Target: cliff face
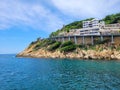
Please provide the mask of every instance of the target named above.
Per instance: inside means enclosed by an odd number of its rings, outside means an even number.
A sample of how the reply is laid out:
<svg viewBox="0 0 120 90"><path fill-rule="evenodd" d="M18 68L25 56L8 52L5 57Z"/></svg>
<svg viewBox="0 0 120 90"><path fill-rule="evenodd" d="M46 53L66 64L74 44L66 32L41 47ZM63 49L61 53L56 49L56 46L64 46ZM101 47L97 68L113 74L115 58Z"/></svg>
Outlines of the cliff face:
<svg viewBox="0 0 120 90"><path fill-rule="evenodd" d="M47 48L50 46L46 46L45 48L41 48L37 50L34 50L35 46L36 48L37 43L32 45L31 45L26 49L22 52L17 55L17 56L22 57L28 57L43 58L70 58L85 59L90 59L99 60L97 59L102 60L120 60L120 50L113 49L106 47L104 46L106 45L97 46L99 45L97 45L95 50L89 49L85 50L80 48L76 48L75 50L68 52L61 52L57 49L58 50L50 51L46 49ZM101 51L101 47L105 49L103 49Z"/></svg>
<svg viewBox="0 0 120 90"><path fill-rule="evenodd" d="M39 49L38 51L29 52L29 50L25 50L17 55L17 56L22 57L28 57L43 58L70 58L85 59L93 59L98 60L96 59L105 60L120 60L120 51L113 50L115 51L109 50L105 50L98 52L100 51L90 50L87 51L83 50L76 50L76 52L62 53L60 51L50 52L43 49Z"/></svg>

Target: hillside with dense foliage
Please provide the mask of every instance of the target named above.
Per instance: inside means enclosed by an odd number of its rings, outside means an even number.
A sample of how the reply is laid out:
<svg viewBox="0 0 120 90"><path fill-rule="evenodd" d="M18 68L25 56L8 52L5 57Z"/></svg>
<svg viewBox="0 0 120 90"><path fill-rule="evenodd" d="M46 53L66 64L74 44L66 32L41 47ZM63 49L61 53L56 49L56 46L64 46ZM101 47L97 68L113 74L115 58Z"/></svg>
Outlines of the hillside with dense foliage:
<svg viewBox="0 0 120 90"><path fill-rule="evenodd" d="M59 33L64 31L69 32L69 30L74 29L82 28L82 22L84 21L91 20L94 18L89 18L89 19L78 21L76 21L64 26L63 28L51 33L50 36L50 37L55 36L57 36ZM120 23L120 13L118 13L116 14L108 15L104 18L101 20L105 21L106 24L109 24Z"/></svg>
<svg viewBox="0 0 120 90"><path fill-rule="evenodd" d="M109 15L108 15L102 20L105 21L106 24L109 24L120 23L120 13L115 14Z"/></svg>

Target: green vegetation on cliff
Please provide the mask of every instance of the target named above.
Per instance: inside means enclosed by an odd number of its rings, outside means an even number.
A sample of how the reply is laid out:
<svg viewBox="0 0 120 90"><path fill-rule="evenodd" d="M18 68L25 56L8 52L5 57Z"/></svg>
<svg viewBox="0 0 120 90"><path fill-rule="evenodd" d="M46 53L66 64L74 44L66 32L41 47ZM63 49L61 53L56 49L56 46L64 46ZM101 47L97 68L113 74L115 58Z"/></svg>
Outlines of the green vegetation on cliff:
<svg viewBox="0 0 120 90"><path fill-rule="evenodd" d="M31 48L29 47L34 46L32 51L36 51L40 49L44 49L48 51L53 51L51 52L58 50L56 51L65 52L70 52L76 50L77 48L85 50L97 50L95 51L99 50L100 51L106 48L106 47L111 49L115 48L109 44L109 41L111 40L107 39L106 39L102 41L96 39L98 42L93 45L88 45L90 44L84 45L78 45L71 41L67 41L63 42L57 41L46 39L43 40L38 40L34 42L31 43L28 48Z"/></svg>
<svg viewBox="0 0 120 90"><path fill-rule="evenodd" d="M72 41L66 41L62 43L59 49L61 52L67 52L75 50L77 48L77 44L76 46Z"/></svg>
<svg viewBox="0 0 120 90"><path fill-rule="evenodd" d="M61 42L47 39L41 40L40 39L36 41L31 43L27 49L26 49L22 52L17 55L18 56L31 57L44 58L42 57L47 58L70 58L87 59L95 59L99 60L97 59L106 60L112 60L119 59L120 61L120 43L119 45L117 44L111 44L107 39L101 42L99 42L93 45L88 44L86 45L77 45L73 43L75 42L69 41Z"/></svg>
<svg viewBox="0 0 120 90"><path fill-rule="evenodd" d="M118 13L116 14L108 15L103 19L107 25L108 24L120 23L120 13Z"/></svg>
<svg viewBox="0 0 120 90"><path fill-rule="evenodd" d="M42 48L43 49L50 51L53 51L58 50L62 52L67 52L75 50L77 48L77 44L76 46L72 41L68 41L62 42L52 40L46 39L45 40L41 40L37 41L31 43L28 48L29 48L34 45L33 51L36 51Z"/></svg>
<svg viewBox="0 0 120 90"><path fill-rule="evenodd" d="M72 51L76 49L76 45L75 44L71 44L73 45L70 45L60 48L60 51L63 52L68 52Z"/></svg>
<svg viewBox="0 0 120 90"><path fill-rule="evenodd" d="M61 43L61 42L56 41L56 42L50 45L48 49L49 51L53 51L60 47Z"/></svg>
<svg viewBox="0 0 120 90"><path fill-rule="evenodd" d="M89 19L78 21L73 22L67 25L63 26L63 28L51 33L50 36L50 37L55 36L57 36L59 33L64 31L69 32L69 30L74 29L82 28L82 22L87 20L91 20L94 18L89 18ZM106 25L107 24L120 23L120 13L115 14L109 15L102 19L104 22L105 20Z"/></svg>
<svg viewBox="0 0 120 90"><path fill-rule="evenodd" d="M34 48L34 50L38 50L39 49L47 46L54 43L55 41L50 40L46 39L40 42L40 41L33 42L36 44Z"/></svg>

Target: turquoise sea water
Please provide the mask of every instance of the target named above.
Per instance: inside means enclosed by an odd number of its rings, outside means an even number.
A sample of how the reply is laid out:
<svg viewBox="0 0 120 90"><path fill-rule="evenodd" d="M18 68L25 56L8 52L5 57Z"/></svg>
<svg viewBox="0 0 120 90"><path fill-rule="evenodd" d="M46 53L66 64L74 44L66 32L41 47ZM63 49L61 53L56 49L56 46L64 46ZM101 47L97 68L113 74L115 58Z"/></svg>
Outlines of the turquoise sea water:
<svg viewBox="0 0 120 90"><path fill-rule="evenodd" d="M120 90L120 61L102 61L84 60L64 59L47 59L23 58L16 58L15 55L0 55L0 90Z"/></svg>

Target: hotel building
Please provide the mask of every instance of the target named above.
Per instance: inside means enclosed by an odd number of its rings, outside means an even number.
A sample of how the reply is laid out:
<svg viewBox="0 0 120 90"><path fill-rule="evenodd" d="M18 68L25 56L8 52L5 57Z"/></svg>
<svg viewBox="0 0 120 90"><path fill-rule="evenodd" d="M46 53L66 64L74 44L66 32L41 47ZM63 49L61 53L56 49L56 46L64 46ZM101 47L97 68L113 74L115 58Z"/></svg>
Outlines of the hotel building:
<svg viewBox="0 0 120 90"><path fill-rule="evenodd" d="M110 24L106 25L105 22L97 19L93 19L88 21L84 21L82 22L83 24L83 28L79 29L72 29L68 32L63 32L59 33L59 36L74 36L74 35L78 36L82 36L95 35L106 35L115 34L119 34L120 32L120 24L118 23L114 24Z"/></svg>

